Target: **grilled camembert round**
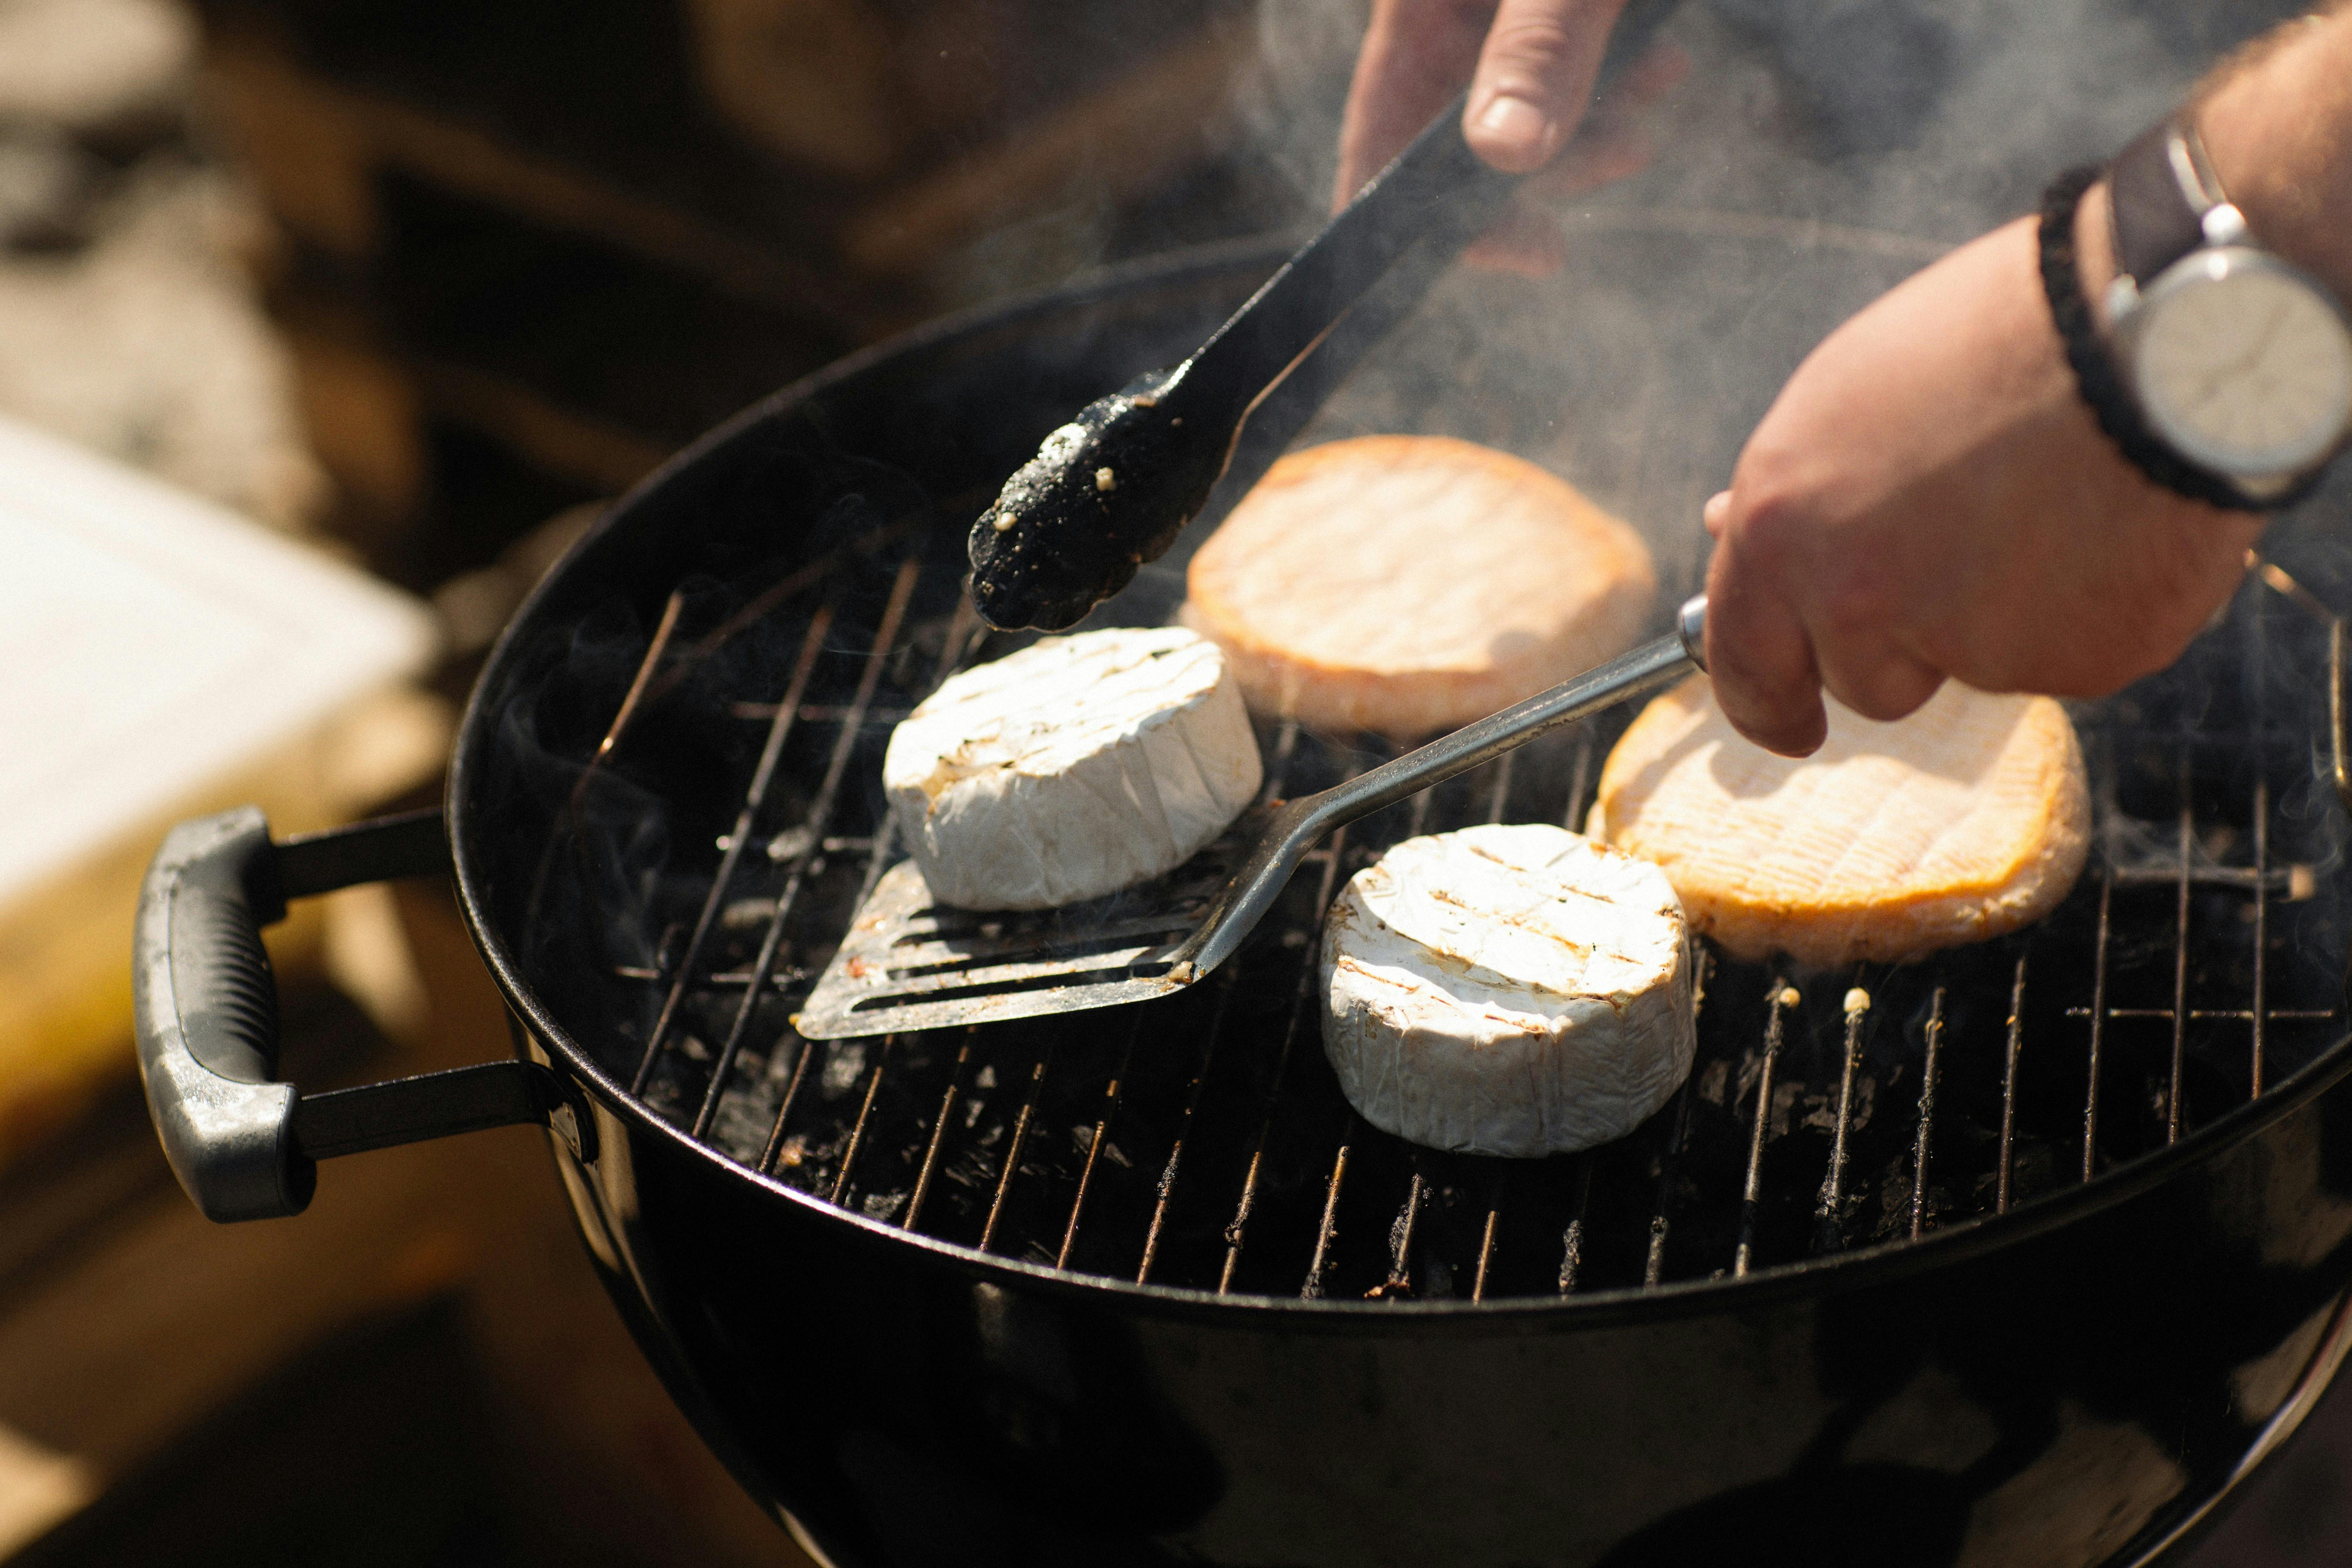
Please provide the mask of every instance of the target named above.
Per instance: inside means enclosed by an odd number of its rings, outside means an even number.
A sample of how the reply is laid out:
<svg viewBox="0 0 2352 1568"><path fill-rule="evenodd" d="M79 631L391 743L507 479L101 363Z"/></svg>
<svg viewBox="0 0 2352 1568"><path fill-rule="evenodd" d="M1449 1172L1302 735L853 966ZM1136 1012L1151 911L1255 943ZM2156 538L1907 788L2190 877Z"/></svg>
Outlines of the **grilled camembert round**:
<svg viewBox="0 0 2352 1568"><path fill-rule="evenodd" d="M1241 694L1215 646L1182 628L1116 628L1045 641L949 679L892 732L883 767L892 816L938 902L974 910L1044 909L1106 895L1177 867L1217 837L1248 805L1261 784L1261 761Z"/></svg>
<svg viewBox="0 0 2352 1568"><path fill-rule="evenodd" d="M1696 677L1649 704L1609 755L1588 831L1665 868L1695 928L1744 960L1783 952L1801 963L1833 966L1864 960L1898 962L2016 930L2046 915L2071 889L2087 856L2090 813L2084 763L2070 719L2051 698L1989 695L1950 681L1917 712L1893 723L1873 722L1830 700L1827 739L1814 756L1797 761L1774 755L1738 736L1720 711L1706 677Z"/></svg>
<svg viewBox="0 0 2352 1568"><path fill-rule="evenodd" d="M1445 437L1385 436L1338 441L1284 457L1191 561L1182 621L1223 646L1252 707L1318 728L1414 737L1456 727L1547 689L1624 650L1637 637L1656 590L1654 564L1640 537L1544 468L1506 453Z"/></svg>
<svg viewBox="0 0 2352 1568"><path fill-rule="evenodd" d="M1323 942L1326 1050L1349 1100L1373 1126L1431 1147L1522 1158L1581 1150L1624 1135L1661 1106L1689 1072L1695 1047L1690 966L1682 907L1658 868L1562 829L1544 825L1499 825L1404 840L1349 881L1332 905Z"/></svg>

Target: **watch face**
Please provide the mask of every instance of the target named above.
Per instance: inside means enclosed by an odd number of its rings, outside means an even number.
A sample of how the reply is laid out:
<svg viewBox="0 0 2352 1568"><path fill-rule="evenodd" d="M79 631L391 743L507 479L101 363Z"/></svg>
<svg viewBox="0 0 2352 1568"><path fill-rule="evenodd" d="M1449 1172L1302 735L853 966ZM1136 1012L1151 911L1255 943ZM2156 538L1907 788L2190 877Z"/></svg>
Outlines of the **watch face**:
<svg viewBox="0 0 2352 1568"><path fill-rule="evenodd" d="M2131 340L2135 389L2152 426L2182 455L2224 475L2256 481L2294 476L2326 456L2352 425L2352 328L2324 289L2307 276L2264 252L2241 247L2199 251L2163 274L2145 296Z"/></svg>

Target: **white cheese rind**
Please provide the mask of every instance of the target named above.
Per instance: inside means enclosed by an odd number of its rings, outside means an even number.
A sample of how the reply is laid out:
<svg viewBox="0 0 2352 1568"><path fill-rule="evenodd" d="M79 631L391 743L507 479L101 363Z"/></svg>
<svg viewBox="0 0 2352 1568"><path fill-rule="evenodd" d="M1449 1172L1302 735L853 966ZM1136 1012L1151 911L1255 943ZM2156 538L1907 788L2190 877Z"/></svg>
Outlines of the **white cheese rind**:
<svg viewBox="0 0 2352 1568"><path fill-rule="evenodd" d="M1241 694L1215 645L1183 628L1115 628L1048 640L950 679L894 731L884 761L884 783L893 817L938 902L978 910L1046 909L1106 895L1173 868L1216 837L1253 799L1262 780L1261 761Z"/></svg>
<svg viewBox="0 0 2352 1568"><path fill-rule="evenodd" d="M1353 878L1332 904L1323 942L1324 1046L1348 1099L1373 1126L1429 1147L1520 1158L1577 1151L1620 1138L1656 1110L1688 1074L1695 1049L1690 959L1680 900L1658 868L1562 829L1542 825L1498 825L1406 840Z"/></svg>

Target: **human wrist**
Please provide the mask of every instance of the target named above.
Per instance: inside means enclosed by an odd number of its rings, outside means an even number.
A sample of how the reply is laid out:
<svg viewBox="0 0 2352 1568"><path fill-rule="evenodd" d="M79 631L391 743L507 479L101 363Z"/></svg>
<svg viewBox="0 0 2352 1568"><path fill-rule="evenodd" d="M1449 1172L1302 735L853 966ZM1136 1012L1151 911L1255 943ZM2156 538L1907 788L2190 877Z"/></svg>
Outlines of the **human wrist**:
<svg viewBox="0 0 2352 1568"><path fill-rule="evenodd" d="M2352 308L2352 6L2292 23L2200 90L2191 112L2221 184L2263 246L2313 275Z"/></svg>
<svg viewBox="0 0 2352 1568"><path fill-rule="evenodd" d="M2088 199L2107 184L2095 168L2081 167L2060 174L2044 192L2038 226L2039 268L2050 316L2081 399L2120 457L2154 484L2189 500L2228 510L2260 511L2273 504L2270 491L2250 491L2239 479L2211 470L2176 449L2152 431L2113 346L2112 325L2101 299L2118 269L2109 225L2101 216L2107 204ZM2087 268L2078 254L2078 246L2087 237L2095 255ZM2302 486L2294 484L2276 492L2275 504L2285 504Z"/></svg>

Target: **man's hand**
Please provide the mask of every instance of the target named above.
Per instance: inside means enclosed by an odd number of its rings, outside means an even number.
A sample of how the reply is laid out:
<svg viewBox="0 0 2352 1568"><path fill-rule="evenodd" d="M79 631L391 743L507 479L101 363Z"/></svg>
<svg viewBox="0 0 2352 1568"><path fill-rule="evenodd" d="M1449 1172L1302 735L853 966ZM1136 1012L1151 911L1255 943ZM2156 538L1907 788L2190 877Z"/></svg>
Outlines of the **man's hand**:
<svg viewBox="0 0 2352 1568"><path fill-rule="evenodd" d="M1709 574L1708 654L1719 700L1734 724L1760 743L1790 755L1811 752L1823 736L1822 687L1867 717L1893 720L1918 707L1947 676L1986 689L2100 696L2170 663L2233 590L2263 520L2192 502L2150 482L2106 440L2077 394L2041 287L2034 224L2021 220L1975 241L1920 273L1839 328L1798 370L1749 440L1728 491L1708 502L1706 522L1719 542ZM2200 94L2199 121L2223 182L2258 236L2352 300L2352 2L2288 25L2226 66ZM2074 236L2087 296L2096 301L2114 275L2104 188L2094 188L2078 211Z"/></svg>
<svg viewBox="0 0 2352 1568"><path fill-rule="evenodd" d="M2078 396L2042 289L2033 221L2021 219L1981 237L1919 273L1843 325L1803 363L1749 439L1729 490L1708 502L1706 523L1719 542L1709 574L1708 659L1718 700L1736 728L1777 752L1808 754L1824 736L1822 687L1866 717L1892 721L1919 707L1948 676L1985 689L2100 696L2169 664L2232 592L2263 520L2192 502L2154 484L2119 456ZM2085 262L2104 261L2104 245L2089 245Z"/></svg>
<svg viewBox="0 0 2352 1568"><path fill-rule="evenodd" d="M1334 206L1342 205L1468 83L1472 85L1464 130L1471 148L1496 168L1518 174L1546 171L1536 185L1559 194L1585 189L1634 174L1648 163L1648 147L1630 121L1626 106L1652 102L1684 75L1688 62L1676 49L1649 50L1596 114L1584 114L1611 29L1625 0L1376 0L1343 119ZM1562 248L1556 228L1523 208L1514 208L1469 254L1473 261L1538 276L1558 268Z"/></svg>

